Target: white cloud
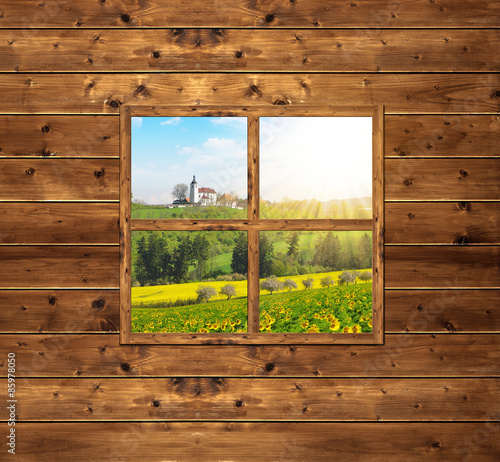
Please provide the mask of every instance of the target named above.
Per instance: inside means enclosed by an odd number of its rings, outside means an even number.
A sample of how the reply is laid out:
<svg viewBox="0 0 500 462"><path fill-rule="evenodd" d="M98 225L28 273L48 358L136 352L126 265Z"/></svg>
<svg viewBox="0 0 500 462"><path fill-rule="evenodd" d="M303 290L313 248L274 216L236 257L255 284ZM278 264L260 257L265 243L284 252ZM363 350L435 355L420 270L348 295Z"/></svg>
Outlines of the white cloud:
<svg viewBox="0 0 500 462"><path fill-rule="evenodd" d="M237 147L235 140L222 138L209 138L203 145L203 147L207 148L222 149L236 149Z"/></svg>
<svg viewBox="0 0 500 462"><path fill-rule="evenodd" d="M132 117L132 128L135 129L139 129L142 127L142 123L143 121L142 117Z"/></svg>
<svg viewBox="0 0 500 462"><path fill-rule="evenodd" d="M184 155L196 155L201 153L200 149L196 147L193 147L185 146L183 147L178 147L178 153Z"/></svg>
<svg viewBox="0 0 500 462"><path fill-rule="evenodd" d="M218 118L210 118L209 121L215 125L221 125L241 130L246 130L247 126L247 121L246 117L222 117Z"/></svg>
<svg viewBox="0 0 500 462"><path fill-rule="evenodd" d="M179 117L172 117L174 118L170 118L160 123L160 125L164 126L165 125L176 125L180 123L181 122L181 118Z"/></svg>

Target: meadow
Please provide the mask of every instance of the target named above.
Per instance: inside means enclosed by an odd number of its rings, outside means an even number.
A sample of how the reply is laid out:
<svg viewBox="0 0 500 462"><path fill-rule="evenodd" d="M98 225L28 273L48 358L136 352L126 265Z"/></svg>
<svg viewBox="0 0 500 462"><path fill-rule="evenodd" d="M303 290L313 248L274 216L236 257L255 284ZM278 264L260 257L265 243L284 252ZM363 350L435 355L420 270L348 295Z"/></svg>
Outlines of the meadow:
<svg viewBox="0 0 500 462"><path fill-rule="evenodd" d="M335 332L351 332L356 333L372 331L372 292L370 283L359 283L354 285L276 293L260 296L260 332L314 333ZM190 306L171 308L133 308L132 313L132 332L170 332L203 333L213 332L220 333L247 332L247 306L245 297L222 301L216 301Z"/></svg>

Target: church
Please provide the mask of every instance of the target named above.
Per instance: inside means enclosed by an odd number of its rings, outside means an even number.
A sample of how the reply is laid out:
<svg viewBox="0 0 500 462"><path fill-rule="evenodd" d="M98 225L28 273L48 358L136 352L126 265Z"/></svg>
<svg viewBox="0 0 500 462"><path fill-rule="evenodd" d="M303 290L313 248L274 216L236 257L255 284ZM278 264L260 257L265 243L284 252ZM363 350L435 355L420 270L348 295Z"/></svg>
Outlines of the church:
<svg viewBox="0 0 500 462"><path fill-rule="evenodd" d="M193 175L193 179L190 185L190 194L189 199L191 204L210 205L217 205L217 195L216 191L210 188L205 187L199 188L194 175Z"/></svg>

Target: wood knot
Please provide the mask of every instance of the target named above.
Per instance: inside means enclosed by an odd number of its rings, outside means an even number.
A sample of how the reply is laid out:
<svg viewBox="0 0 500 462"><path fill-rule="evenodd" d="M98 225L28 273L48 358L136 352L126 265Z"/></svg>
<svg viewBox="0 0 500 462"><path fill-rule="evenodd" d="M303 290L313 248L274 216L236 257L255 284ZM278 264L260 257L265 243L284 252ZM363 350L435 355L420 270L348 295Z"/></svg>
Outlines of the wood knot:
<svg viewBox="0 0 500 462"><path fill-rule="evenodd" d="M268 23L270 23L274 21L275 19L275 15L270 13L265 16L265 21Z"/></svg>
<svg viewBox="0 0 500 462"><path fill-rule="evenodd" d="M296 351L296 347L292 346L291 347L290 345L289 350L291 353L295 353Z"/></svg>
<svg viewBox="0 0 500 462"><path fill-rule="evenodd" d="M127 13L125 13L120 16L120 18L121 20L126 23L130 22L131 18L131 16Z"/></svg>
<svg viewBox="0 0 500 462"><path fill-rule="evenodd" d="M457 331L456 330L454 326L450 321L448 324L447 322L446 328L449 332L453 333Z"/></svg>
<svg viewBox="0 0 500 462"><path fill-rule="evenodd" d="M500 90L497 90L492 92L492 97L496 98L500 98Z"/></svg>
<svg viewBox="0 0 500 462"><path fill-rule="evenodd" d="M104 177L105 173L104 169L100 169L102 170L98 170L94 171L94 175L96 178L100 178Z"/></svg>
<svg viewBox="0 0 500 462"><path fill-rule="evenodd" d="M337 393L337 397L342 397L343 393L339 391Z"/></svg>
<svg viewBox="0 0 500 462"><path fill-rule="evenodd" d="M121 103L117 100L114 100L110 101L109 105L113 108L117 108L119 107Z"/></svg>
<svg viewBox="0 0 500 462"><path fill-rule="evenodd" d="M146 86L142 84L138 86L136 90L136 93L142 93L146 91Z"/></svg>
<svg viewBox="0 0 500 462"><path fill-rule="evenodd" d="M57 300L58 299L54 296L50 296L48 300L48 301L51 306L54 306L56 304Z"/></svg>
<svg viewBox="0 0 500 462"><path fill-rule="evenodd" d="M408 218L411 219L415 218L415 215L412 213L408 213Z"/></svg>
<svg viewBox="0 0 500 462"><path fill-rule="evenodd" d="M457 245L468 245L469 243L469 238L465 235L460 235L454 239L453 243Z"/></svg>
<svg viewBox="0 0 500 462"><path fill-rule="evenodd" d="M101 311L104 309L105 305L105 300L101 298L97 299L92 301L92 308L97 311Z"/></svg>
<svg viewBox="0 0 500 462"><path fill-rule="evenodd" d="M100 348L99 346L99 352L103 353L104 352L106 351L106 347L105 346L101 346Z"/></svg>
<svg viewBox="0 0 500 462"><path fill-rule="evenodd" d="M434 440L432 444L432 448L436 449L440 449L441 448L441 444L443 444L438 440Z"/></svg>
<svg viewBox="0 0 500 462"><path fill-rule="evenodd" d="M464 202L458 202L458 206L460 210L469 211L471 210L471 206L470 202L462 201Z"/></svg>
<svg viewBox="0 0 500 462"><path fill-rule="evenodd" d="M36 170L33 168L29 168L25 170L25 174L29 176L35 175L34 174Z"/></svg>
<svg viewBox="0 0 500 462"><path fill-rule="evenodd" d="M283 97L274 101L273 105L287 105L291 104L291 102L287 97Z"/></svg>
<svg viewBox="0 0 500 462"><path fill-rule="evenodd" d="M42 133L46 134L46 133L50 132L50 127L46 125L44 125L41 129Z"/></svg>
<svg viewBox="0 0 500 462"><path fill-rule="evenodd" d="M86 87L86 89L90 90L91 89L94 87L94 82L89 82Z"/></svg>
<svg viewBox="0 0 500 462"><path fill-rule="evenodd" d="M58 392L56 390L54 393L53 391L53 396L56 397L58 396Z"/></svg>
<svg viewBox="0 0 500 462"><path fill-rule="evenodd" d="M275 368L275 364L271 363L272 362L268 362L267 364L266 362L265 369L267 371L271 371Z"/></svg>
<svg viewBox="0 0 500 462"><path fill-rule="evenodd" d="M152 52L151 55L153 58L158 59L161 57L161 53L158 51L156 50Z"/></svg>
<svg viewBox="0 0 500 462"><path fill-rule="evenodd" d="M127 362L123 362L120 366L122 370L126 372L130 371L131 367L129 363Z"/></svg>
<svg viewBox="0 0 500 462"><path fill-rule="evenodd" d="M235 407L239 407L238 408L243 406L243 401L240 400L236 400L234 404L235 404Z"/></svg>
<svg viewBox="0 0 500 462"><path fill-rule="evenodd" d="M459 172L460 175L459 179L465 178L469 176L469 172L465 170L461 169Z"/></svg>
<svg viewBox="0 0 500 462"><path fill-rule="evenodd" d="M405 181L403 182L405 186L409 186L413 184L413 182L409 179L405 179L407 180L403 180Z"/></svg>
<svg viewBox="0 0 500 462"><path fill-rule="evenodd" d="M244 57L244 52L240 51L235 52L235 55L234 55L236 59L239 59Z"/></svg>
<svg viewBox="0 0 500 462"><path fill-rule="evenodd" d="M153 400L152 403L153 406L158 408L159 406L160 408L160 404L161 404L159 400Z"/></svg>
<svg viewBox="0 0 500 462"><path fill-rule="evenodd" d="M423 305L422 306L421 304L417 306L417 310L419 311L423 311L424 308Z"/></svg>

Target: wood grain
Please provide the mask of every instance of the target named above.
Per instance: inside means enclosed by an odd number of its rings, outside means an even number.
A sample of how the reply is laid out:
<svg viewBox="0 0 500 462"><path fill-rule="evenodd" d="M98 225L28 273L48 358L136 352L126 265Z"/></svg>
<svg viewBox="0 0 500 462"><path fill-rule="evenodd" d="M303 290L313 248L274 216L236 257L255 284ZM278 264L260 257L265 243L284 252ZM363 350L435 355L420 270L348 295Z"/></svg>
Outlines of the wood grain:
<svg viewBox="0 0 500 462"><path fill-rule="evenodd" d="M0 116L0 157L106 157L117 156L118 144L118 121L115 117L93 116L73 116L75 117L48 115L41 116L19 115L13 116Z"/></svg>
<svg viewBox="0 0 500 462"><path fill-rule="evenodd" d="M332 27L367 28L433 28L438 27L467 28L497 27L500 10L496 2L485 0L460 0L445 4L416 0L409 3L388 3L383 0L369 0L361 2L330 2L326 4L319 0L308 1L278 2L274 0L264 0L254 3L239 1L222 0L203 2L199 0L187 4L181 0L156 0L145 3L138 3L132 0L109 0L101 2L76 3L69 0L57 0L53 2L40 4L25 0L3 0L0 28L19 27L25 29L50 27L71 28L106 27L134 28L141 27L221 27L263 27L270 28L289 27L293 28L302 27L313 28ZM27 30L26 34L36 37L37 30Z"/></svg>
<svg viewBox="0 0 500 462"><path fill-rule="evenodd" d="M171 421L196 420L283 420L306 421L478 421L496 420L491 404L500 401L500 379L382 379L376 378L366 381L360 394L359 383L356 379L281 379L215 378L87 379L83 378L51 379L19 379L16 384L17 418L21 421L165 420ZM0 410L0 419L8 421L8 410L4 405ZM0 383L7 388L7 379L1 379Z"/></svg>
<svg viewBox="0 0 500 462"><path fill-rule="evenodd" d="M119 176L118 167L119 159L4 159L0 172L0 201L32 200L118 200Z"/></svg>
<svg viewBox="0 0 500 462"><path fill-rule="evenodd" d="M119 283L119 253L118 246L1 246L0 251L0 288L92 288L96 287L117 288Z"/></svg>
<svg viewBox="0 0 500 462"><path fill-rule="evenodd" d="M385 290L385 318L386 332L448 332L452 333L479 332L500 332L500 312L497 308L500 304L500 290L444 290Z"/></svg>
<svg viewBox="0 0 500 462"><path fill-rule="evenodd" d="M0 290L0 303L2 307L0 311L0 324L2 332L53 332L118 331L119 325L119 295L117 290Z"/></svg>
<svg viewBox="0 0 500 462"><path fill-rule="evenodd" d="M0 299L2 307L0 314L1 332L55 332L118 331L119 319L118 292L111 290L102 291L82 290L0 290ZM385 329L387 333L416 332L440 333L447 332L467 333L478 332L500 332L500 312L496 308L500 303L500 290L447 290L385 290Z"/></svg>
<svg viewBox="0 0 500 462"><path fill-rule="evenodd" d="M278 68L286 72L407 72L496 72L500 66L500 58L490 50L500 46L500 30L335 30L263 30L227 29L83 30L36 30L36 41L24 30L0 30L0 72L125 72L219 71L272 72Z"/></svg>
<svg viewBox="0 0 500 462"><path fill-rule="evenodd" d="M483 462L497 462L500 449L498 434L500 424L491 422L463 423L349 423L255 422L157 422L89 422L85 423L19 423L15 426L24 437L18 440L17 453L26 461L38 461L42 459L54 461L66 461L70 449L72 461L88 461L89 450L97 454L105 454L111 459L123 461L134 461L143 458L153 462L172 460L183 462L198 462L226 460L229 453L231 461L246 462L293 461L328 462L335 460L354 462L365 460L372 462L386 462L390 460L401 460L402 454L407 462L419 462L431 458L443 460L462 460L466 458Z"/></svg>
<svg viewBox="0 0 500 462"><path fill-rule="evenodd" d="M500 288L500 246L476 246L472 247L464 246L385 246L385 262L386 288L425 288L429 287L446 288L484 288Z"/></svg>
<svg viewBox="0 0 500 462"><path fill-rule="evenodd" d="M32 203L11 202L7 203L0 203L0 243L6 244L118 244L119 236L118 220L119 204L115 203Z"/></svg>
<svg viewBox="0 0 500 462"><path fill-rule="evenodd" d="M236 345L184 346L156 345L140 346L119 344L119 334L83 335L3 334L0 346L0 353L4 359L8 352L15 352L18 377L158 377L241 377L353 377L358 378L360 393L368 377L500 377L500 335L494 334L385 334L385 345L337 345L333 346L317 345L298 346L288 345ZM0 376L6 377L6 367L0 367Z"/></svg>
<svg viewBox="0 0 500 462"><path fill-rule="evenodd" d="M395 203L387 202L385 206L385 218L386 222L385 237L385 242L389 244L500 244L500 202L409 202Z"/></svg>
<svg viewBox="0 0 500 462"><path fill-rule="evenodd" d="M447 200L460 201L483 200L500 200L500 159L416 159L386 159L385 164L386 174L385 191L387 200Z"/></svg>
<svg viewBox="0 0 500 462"><path fill-rule="evenodd" d="M369 105L384 104L386 113L497 113L500 109L500 74L423 74L354 74L350 75L334 74L308 74L306 69L304 74L200 74L193 78L186 78L186 74L59 74L4 74L0 83L1 98L0 113L118 113L120 104L149 105L174 104L200 105L305 104Z"/></svg>
<svg viewBox="0 0 500 462"><path fill-rule="evenodd" d="M490 157L500 157L500 117L496 115L463 115L459 116L453 115L413 115L409 116L392 116L386 118L386 135L385 156L407 157L411 156L424 157L440 156L445 157L454 157L458 156L471 157L483 156Z"/></svg>

